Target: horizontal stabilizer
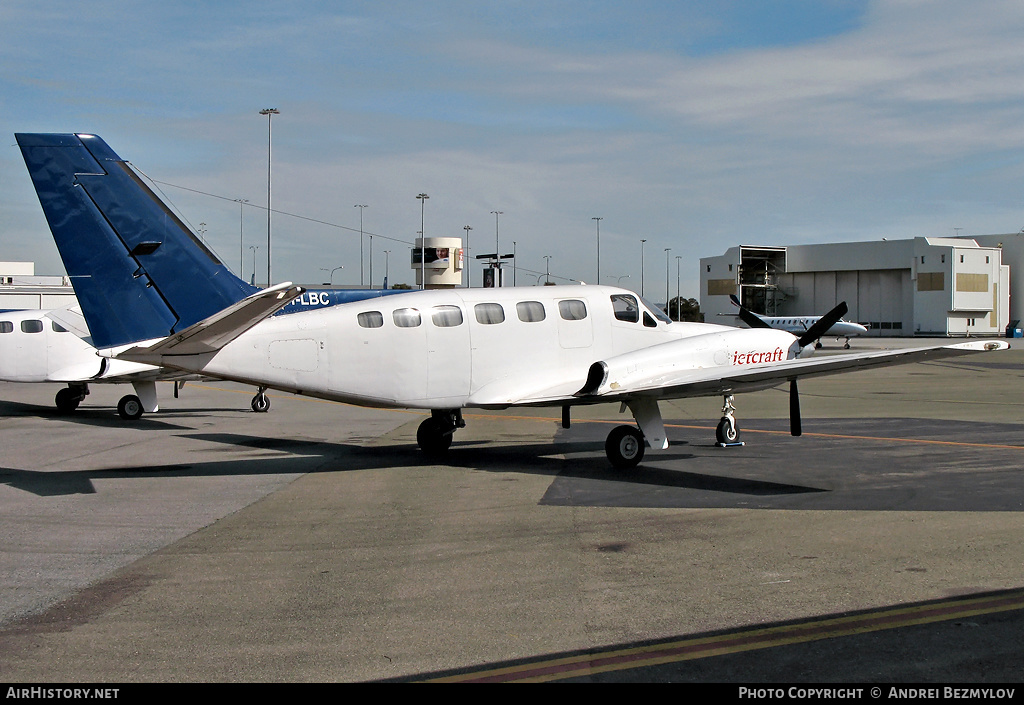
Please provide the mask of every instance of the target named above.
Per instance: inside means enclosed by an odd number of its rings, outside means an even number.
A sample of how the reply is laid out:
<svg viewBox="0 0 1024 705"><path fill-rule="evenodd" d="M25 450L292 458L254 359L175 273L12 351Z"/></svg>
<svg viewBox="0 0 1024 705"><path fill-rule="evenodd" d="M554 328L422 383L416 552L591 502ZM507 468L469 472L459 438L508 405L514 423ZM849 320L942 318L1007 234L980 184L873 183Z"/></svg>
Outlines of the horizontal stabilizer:
<svg viewBox="0 0 1024 705"><path fill-rule="evenodd" d="M214 353L305 292L303 287L293 285L289 282L260 291L191 326L185 330L165 338L147 347L134 347L115 356L121 359L159 364L161 357L199 355Z"/></svg>

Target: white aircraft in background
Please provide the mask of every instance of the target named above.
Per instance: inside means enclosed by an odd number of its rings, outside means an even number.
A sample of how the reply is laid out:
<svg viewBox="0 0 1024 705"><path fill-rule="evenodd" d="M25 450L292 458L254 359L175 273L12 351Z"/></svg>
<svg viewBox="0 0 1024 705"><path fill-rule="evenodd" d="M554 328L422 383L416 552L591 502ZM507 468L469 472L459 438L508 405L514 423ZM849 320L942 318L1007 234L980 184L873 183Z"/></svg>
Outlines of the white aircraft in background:
<svg viewBox="0 0 1024 705"><path fill-rule="evenodd" d="M68 385L58 391L55 398L56 408L62 413L71 413L89 393L89 385L93 383L132 383L136 394L122 397L118 405L118 413L125 419L138 419L144 410L151 412L158 410L156 381L183 382L198 376L98 356L96 349L84 340L89 335L82 314L73 307L65 309L43 310L14 310L0 311L0 381L31 383L63 383Z"/></svg>
<svg viewBox="0 0 1024 705"><path fill-rule="evenodd" d="M771 328L779 330L784 330L795 335L802 335L821 319L821 316L768 316L754 313L744 308L735 295L730 295L730 301L740 309L739 317L750 327L764 327L756 324L752 324L752 317L757 319ZM830 328L822 333L820 337L828 337L845 338L844 349L850 349L849 338L867 333L867 327L861 324L841 319L833 323ZM815 341L815 348L821 348L820 338Z"/></svg>
<svg viewBox="0 0 1024 705"><path fill-rule="evenodd" d="M168 219L162 231L139 231L137 208L161 207L152 202L122 203L108 197L107 179L120 179L131 170L99 137L83 135L16 135L31 172L34 164L47 164L43 178L34 178L45 211L63 216L52 229L66 263L65 249L103 248L116 241L123 260L120 271L135 275L78 299L89 325L115 315L121 328L100 353L110 359L148 364L336 401L375 407L399 407L431 410L416 432L419 446L430 455L446 452L467 408L500 409L518 406L561 406L566 427L572 405L615 402L631 412L638 426L618 425L607 437L605 452L615 468L636 467L647 445L655 452L669 448L659 405L660 400L722 395L725 404L716 435L723 445L737 440L734 394L790 384L791 433L801 435L797 378L1003 349L1009 346L1003 341L979 341L919 348L810 358L814 342L847 312L843 303L799 336L765 327L745 329L698 323L675 322L627 290L602 285L418 291L282 316L272 315L305 292L301 287L281 283L198 316L188 290L175 282L194 282L217 271L205 258L179 248L180 225ZM123 310L141 296L160 319L161 325ZM99 273L85 259L77 275L99 285Z"/></svg>

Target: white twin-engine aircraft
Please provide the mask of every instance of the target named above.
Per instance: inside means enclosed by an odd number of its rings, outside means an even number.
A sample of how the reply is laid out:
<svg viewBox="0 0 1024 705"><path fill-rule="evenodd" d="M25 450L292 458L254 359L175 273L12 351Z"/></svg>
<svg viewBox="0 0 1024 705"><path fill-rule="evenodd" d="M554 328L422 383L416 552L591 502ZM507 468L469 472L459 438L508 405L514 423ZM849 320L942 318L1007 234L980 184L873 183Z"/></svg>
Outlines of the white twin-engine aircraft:
<svg viewBox="0 0 1024 705"><path fill-rule="evenodd" d="M607 436L606 453L613 466L627 469L640 463L647 446L656 451L668 448L659 400L721 395L725 403L717 434L722 445L738 439L733 394L790 384L791 433L801 435L796 378L1004 349L1005 341L986 341L810 358L814 342L847 312L842 303L799 336L765 326L742 329L710 324L675 322L628 290L598 285L417 291L275 316L275 312L303 294L304 288L286 283L253 293L225 275L226 269L99 137L89 135L18 134L18 139L56 242L101 355L111 360L133 362L364 406L430 409L417 434L419 446L430 455L446 452L467 408L500 409L517 406L561 406L563 422L568 427L571 406L615 402L630 410L638 426L619 425ZM231 284L198 296L196 290L219 278Z"/></svg>
<svg viewBox="0 0 1024 705"><path fill-rule="evenodd" d="M620 425L607 437L606 454L614 467L634 467L644 456L645 444L658 451L669 447L658 403L663 399L720 395L726 400L717 432L719 443L735 442L740 434L734 416L733 394L791 383L792 434L800 435L796 378L1007 348L1003 341L982 341L927 348L807 359L819 330L799 338L784 331L674 322L627 291L611 287L577 286L422 291L280 318L265 316L302 292L301 288L282 283L176 335L107 352L113 358L162 366L331 400L369 406L431 409L433 414L421 424L416 437L422 449L435 454L447 450L466 408L501 409L514 406L562 406L567 411L570 405L619 402L631 411L639 427ZM817 325L827 327L846 307L842 306Z"/></svg>

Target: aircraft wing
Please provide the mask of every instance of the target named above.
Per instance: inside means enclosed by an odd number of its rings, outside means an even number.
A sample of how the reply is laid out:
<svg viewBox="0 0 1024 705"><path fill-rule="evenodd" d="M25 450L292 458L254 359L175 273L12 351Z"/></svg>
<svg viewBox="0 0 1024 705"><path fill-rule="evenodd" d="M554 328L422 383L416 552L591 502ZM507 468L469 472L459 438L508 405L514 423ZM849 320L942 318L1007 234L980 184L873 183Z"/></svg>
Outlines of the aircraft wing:
<svg viewBox="0 0 1024 705"><path fill-rule="evenodd" d="M147 347L133 347L117 355L117 358L158 365L161 356L177 356L200 355L213 353L280 309L299 296L306 290L302 287L293 285L289 282L262 290L189 327L182 331L157 341Z"/></svg>
<svg viewBox="0 0 1024 705"><path fill-rule="evenodd" d="M515 405L549 405L582 404L625 401L643 398L667 399L722 395L768 389L793 379L820 376L871 368L934 360L1008 348L1006 341L986 340L946 345L793 359L742 367L712 367L696 369L649 369L636 374L637 366L628 359L638 353L630 353L597 363L592 368L586 384L572 393L567 388L579 382L565 382L540 389L511 403ZM597 384L594 367L604 368L603 379Z"/></svg>

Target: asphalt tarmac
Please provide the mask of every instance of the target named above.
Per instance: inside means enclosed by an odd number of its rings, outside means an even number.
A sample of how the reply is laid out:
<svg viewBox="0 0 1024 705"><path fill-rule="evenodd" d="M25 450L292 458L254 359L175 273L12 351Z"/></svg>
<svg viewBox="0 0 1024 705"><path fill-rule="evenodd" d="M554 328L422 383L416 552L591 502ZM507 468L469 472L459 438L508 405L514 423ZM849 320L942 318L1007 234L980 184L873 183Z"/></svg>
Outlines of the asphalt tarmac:
<svg viewBox="0 0 1024 705"><path fill-rule="evenodd" d="M130 388L97 386L75 414L60 417L52 405L58 385L0 385L0 681L25 683L262 682L429 680L501 680L767 682L1021 682L1024 615L1024 345L1009 351L802 381L803 437L788 435L788 393L776 389L736 398L744 446L717 448L713 440L721 398L662 403L671 447L626 474L612 470L604 457L603 440L614 425L632 421L614 405L576 409L570 430L561 429L559 409L468 411L445 464L431 464L415 447L421 412L363 409L275 393L267 415L249 410L252 389L220 382L187 385L177 399L161 384L161 411L129 424L118 419L115 402ZM853 347L920 343L854 340Z"/></svg>

